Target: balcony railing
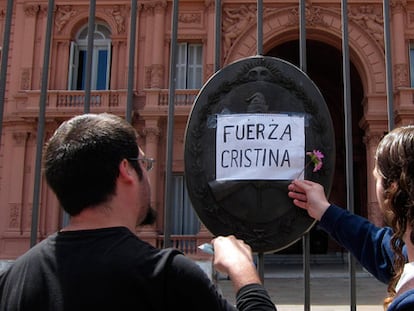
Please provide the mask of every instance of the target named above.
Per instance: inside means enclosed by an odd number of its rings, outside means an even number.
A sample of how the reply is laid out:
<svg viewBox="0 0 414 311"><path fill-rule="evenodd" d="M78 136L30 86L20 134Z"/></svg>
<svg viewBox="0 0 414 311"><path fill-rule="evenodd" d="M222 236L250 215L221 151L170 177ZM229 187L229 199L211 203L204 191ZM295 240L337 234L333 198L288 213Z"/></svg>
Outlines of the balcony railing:
<svg viewBox="0 0 414 311"><path fill-rule="evenodd" d="M176 90L175 93L175 106L192 106L198 93L198 90ZM159 94L159 98L158 105L161 106L168 106L169 94L168 90L162 90Z"/></svg>
<svg viewBox="0 0 414 311"><path fill-rule="evenodd" d="M114 93L92 93L90 97L90 108L99 107L119 107L119 99L120 95L118 92ZM84 107L85 101L85 94L63 93L58 93L56 97L56 107L59 108L66 107L64 108L71 107Z"/></svg>
<svg viewBox="0 0 414 311"><path fill-rule="evenodd" d="M84 111L85 99L85 91L80 91L50 90L47 92L46 103L46 110L48 115L71 114L81 113ZM90 103L89 107L91 112L99 113L102 112L108 112L120 114L124 113L126 109L126 102L127 90L118 90L114 91L110 90L105 90L103 91L92 91L90 95ZM29 114L38 113L40 100L40 91L27 91L16 97L18 114Z"/></svg>
<svg viewBox="0 0 414 311"><path fill-rule="evenodd" d="M146 99L144 108L139 112L143 115L167 115L168 111L169 95L169 90L163 89L145 89ZM174 99L175 105L175 116L179 115L188 116L190 112L199 91L200 90L193 89L191 90L176 90Z"/></svg>
<svg viewBox="0 0 414 311"><path fill-rule="evenodd" d="M184 253L185 254L189 255L193 255L197 253L197 237L194 235L172 235L170 236L171 242L171 247L178 249ZM163 248L164 244L164 236L160 234L157 238L157 243L156 247L161 248Z"/></svg>
<svg viewBox="0 0 414 311"><path fill-rule="evenodd" d="M48 90L46 100L46 110L47 116L71 115L83 113L85 102L85 91L59 90ZM101 91L91 91L90 100L89 111L95 113L108 112L120 115L125 115L127 99L127 90L105 90ZM141 115L167 115L168 111L169 95L169 90L165 89L146 89L140 96L145 100L134 100L134 102L144 102L135 106ZM40 95L40 90L29 91L22 92L15 96L17 113L22 116L37 116L39 111ZM175 114L188 116L199 90L175 90Z"/></svg>

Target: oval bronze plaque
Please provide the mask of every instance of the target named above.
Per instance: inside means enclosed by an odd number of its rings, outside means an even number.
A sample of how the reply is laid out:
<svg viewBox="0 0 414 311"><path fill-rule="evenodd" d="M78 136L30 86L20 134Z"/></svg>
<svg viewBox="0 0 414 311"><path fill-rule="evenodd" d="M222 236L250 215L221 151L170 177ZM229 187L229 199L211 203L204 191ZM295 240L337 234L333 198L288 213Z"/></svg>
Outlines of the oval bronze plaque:
<svg viewBox="0 0 414 311"><path fill-rule="evenodd" d="M234 62L216 73L201 89L196 99L187 124L184 150L186 183L192 204L199 218L213 235L226 235L233 234L250 245L254 252L274 252L290 246L311 229L315 222L306 212L294 206L291 199L287 195L287 186L297 173L299 168L303 170L306 178L321 183L329 194L334 172L335 145L333 125L327 106L319 90L306 74L292 64L277 58L262 56L254 56ZM319 150L325 155L321 171L313 172L313 165L305 166L310 161L305 152ZM285 174L290 168L296 166L294 175ZM300 161L300 165L294 164L295 160Z"/></svg>

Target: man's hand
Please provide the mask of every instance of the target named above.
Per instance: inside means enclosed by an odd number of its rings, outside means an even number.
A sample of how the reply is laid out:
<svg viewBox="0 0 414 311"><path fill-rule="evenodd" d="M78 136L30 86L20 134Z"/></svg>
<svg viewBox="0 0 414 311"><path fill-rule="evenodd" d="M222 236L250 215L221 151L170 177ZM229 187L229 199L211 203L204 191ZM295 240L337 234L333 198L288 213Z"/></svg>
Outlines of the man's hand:
<svg viewBox="0 0 414 311"><path fill-rule="evenodd" d="M261 282L253 262L251 247L242 241L232 235L227 237L220 236L212 240L212 244L214 248L214 266L216 270L229 276L233 283L236 293L242 287L249 284L256 283L260 284Z"/></svg>

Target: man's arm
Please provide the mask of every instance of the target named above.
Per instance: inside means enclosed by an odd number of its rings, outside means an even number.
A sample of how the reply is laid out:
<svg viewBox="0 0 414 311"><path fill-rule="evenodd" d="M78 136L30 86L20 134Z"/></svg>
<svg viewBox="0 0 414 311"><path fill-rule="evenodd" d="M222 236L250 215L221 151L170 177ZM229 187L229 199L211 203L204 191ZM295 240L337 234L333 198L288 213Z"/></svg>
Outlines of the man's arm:
<svg viewBox="0 0 414 311"><path fill-rule="evenodd" d="M167 297L164 304L171 309L178 309L184 311L188 310L207 311L215 310L218 311L251 311L255 310L272 311L276 310L267 292L261 284L257 283L248 284L239 289L236 295L236 302L237 308L222 296L221 292L203 270L194 261L181 254L171 257L171 264L168 269L168 275L166 279L168 283Z"/></svg>
<svg viewBox="0 0 414 311"><path fill-rule="evenodd" d="M214 266L216 270L229 276L236 294L237 308L244 311L253 310L276 310L275 306L267 292L263 286L254 264L250 246L233 236L226 237L218 237L212 240L214 251Z"/></svg>
<svg viewBox="0 0 414 311"><path fill-rule="evenodd" d="M236 293L244 286L250 284L262 284L254 264L250 246L242 241L237 239L233 236L223 237L221 236L211 240L214 248L214 266L216 270L229 276L233 284L234 289Z"/></svg>

